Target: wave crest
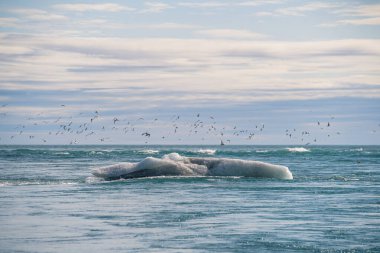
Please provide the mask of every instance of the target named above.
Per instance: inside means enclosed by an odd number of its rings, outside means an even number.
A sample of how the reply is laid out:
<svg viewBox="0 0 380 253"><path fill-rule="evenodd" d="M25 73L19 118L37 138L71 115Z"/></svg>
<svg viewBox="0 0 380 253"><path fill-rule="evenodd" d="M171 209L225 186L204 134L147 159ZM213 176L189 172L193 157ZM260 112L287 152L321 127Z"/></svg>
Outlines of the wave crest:
<svg viewBox="0 0 380 253"><path fill-rule="evenodd" d="M215 155L216 151L215 149L200 149L196 151L197 153L211 155Z"/></svg>
<svg viewBox="0 0 380 253"><path fill-rule="evenodd" d="M285 148L290 152L310 152L310 150L302 147L296 147L292 148Z"/></svg>
<svg viewBox="0 0 380 253"><path fill-rule="evenodd" d="M159 153L159 150L145 149L143 150L139 150L138 153L145 154L155 154Z"/></svg>

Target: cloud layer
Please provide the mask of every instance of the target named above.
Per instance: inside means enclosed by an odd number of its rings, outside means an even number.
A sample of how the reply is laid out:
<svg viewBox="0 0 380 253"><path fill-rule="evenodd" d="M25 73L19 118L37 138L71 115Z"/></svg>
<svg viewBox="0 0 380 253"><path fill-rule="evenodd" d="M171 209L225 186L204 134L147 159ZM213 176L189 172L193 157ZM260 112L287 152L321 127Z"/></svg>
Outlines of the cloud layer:
<svg viewBox="0 0 380 253"><path fill-rule="evenodd" d="M173 88L181 90L204 91L229 91L263 88L272 89L275 94L277 90L303 88L337 88L348 87L354 83L377 86L379 82L380 55L379 40L340 40L305 42L291 42L264 40L246 41L242 40L206 39L189 39L153 38L149 39L111 38L95 38L25 36L1 36L1 46L4 72L0 78L4 87L26 89L75 89L108 87L109 88L121 88L138 85L142 87L157 88ZM32 86L23 84L28 81L41 82ZM224 35L214 31L208 31L206 35ZM375 97L380 94L368 94ZM321 96L318 92L314 96Z"/></svg>

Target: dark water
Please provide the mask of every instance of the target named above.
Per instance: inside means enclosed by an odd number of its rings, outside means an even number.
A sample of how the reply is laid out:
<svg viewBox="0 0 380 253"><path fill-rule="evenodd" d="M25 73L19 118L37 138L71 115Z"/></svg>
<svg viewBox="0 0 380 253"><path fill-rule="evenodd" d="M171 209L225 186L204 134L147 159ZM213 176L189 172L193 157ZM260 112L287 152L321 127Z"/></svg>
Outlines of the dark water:
<svg viewBox="0 0 380 253"><path fill-rule="evenodd" d="M152 146L148 147L138 146L0 146L0 252L311 252L380 252L380 146L318 146L306 147L266 146ZM295 180L264 179L229 177L165 177L110 181L102 181L91 176L91 169L100 166L129 161L136 162L148 156L160 157L171 152L176 152L185 156L225 157L258 160L288 166L293 174Z"/></svg>

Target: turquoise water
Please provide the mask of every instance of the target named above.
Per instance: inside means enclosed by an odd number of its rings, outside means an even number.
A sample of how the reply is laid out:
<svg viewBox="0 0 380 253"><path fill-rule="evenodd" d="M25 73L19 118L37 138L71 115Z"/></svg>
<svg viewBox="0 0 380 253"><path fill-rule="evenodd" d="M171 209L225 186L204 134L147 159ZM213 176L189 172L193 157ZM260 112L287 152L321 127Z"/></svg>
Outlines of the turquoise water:
<svg viewBox="0 0 380 253"><path fill-rule="evenodd" d="M380 252L380 146L314 146L304 147L272 146L63 146L0 146L0 252L311 252ZM288 166L294 176L294 180L228 177L163 177L105 181L91 176L91 170L97 167L123 162L137 162L148 156L160 157L173 152L186 156L223 157L256 160Z"/></svg>

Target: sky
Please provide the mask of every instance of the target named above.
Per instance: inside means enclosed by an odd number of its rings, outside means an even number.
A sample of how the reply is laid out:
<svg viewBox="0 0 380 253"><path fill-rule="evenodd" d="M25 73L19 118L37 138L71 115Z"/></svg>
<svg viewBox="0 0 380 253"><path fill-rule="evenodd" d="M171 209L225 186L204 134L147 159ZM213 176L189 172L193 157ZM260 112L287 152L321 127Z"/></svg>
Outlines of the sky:
<svg viewBox="0 0 380 253"><path fill-rule="evenodd" d="M0 2L0 144L207 144L247 144L252 145L269 144L292 145L367 145L380 144L380 1L296 1L292 0L178 1L72 1L14 0Z"/></svg>

